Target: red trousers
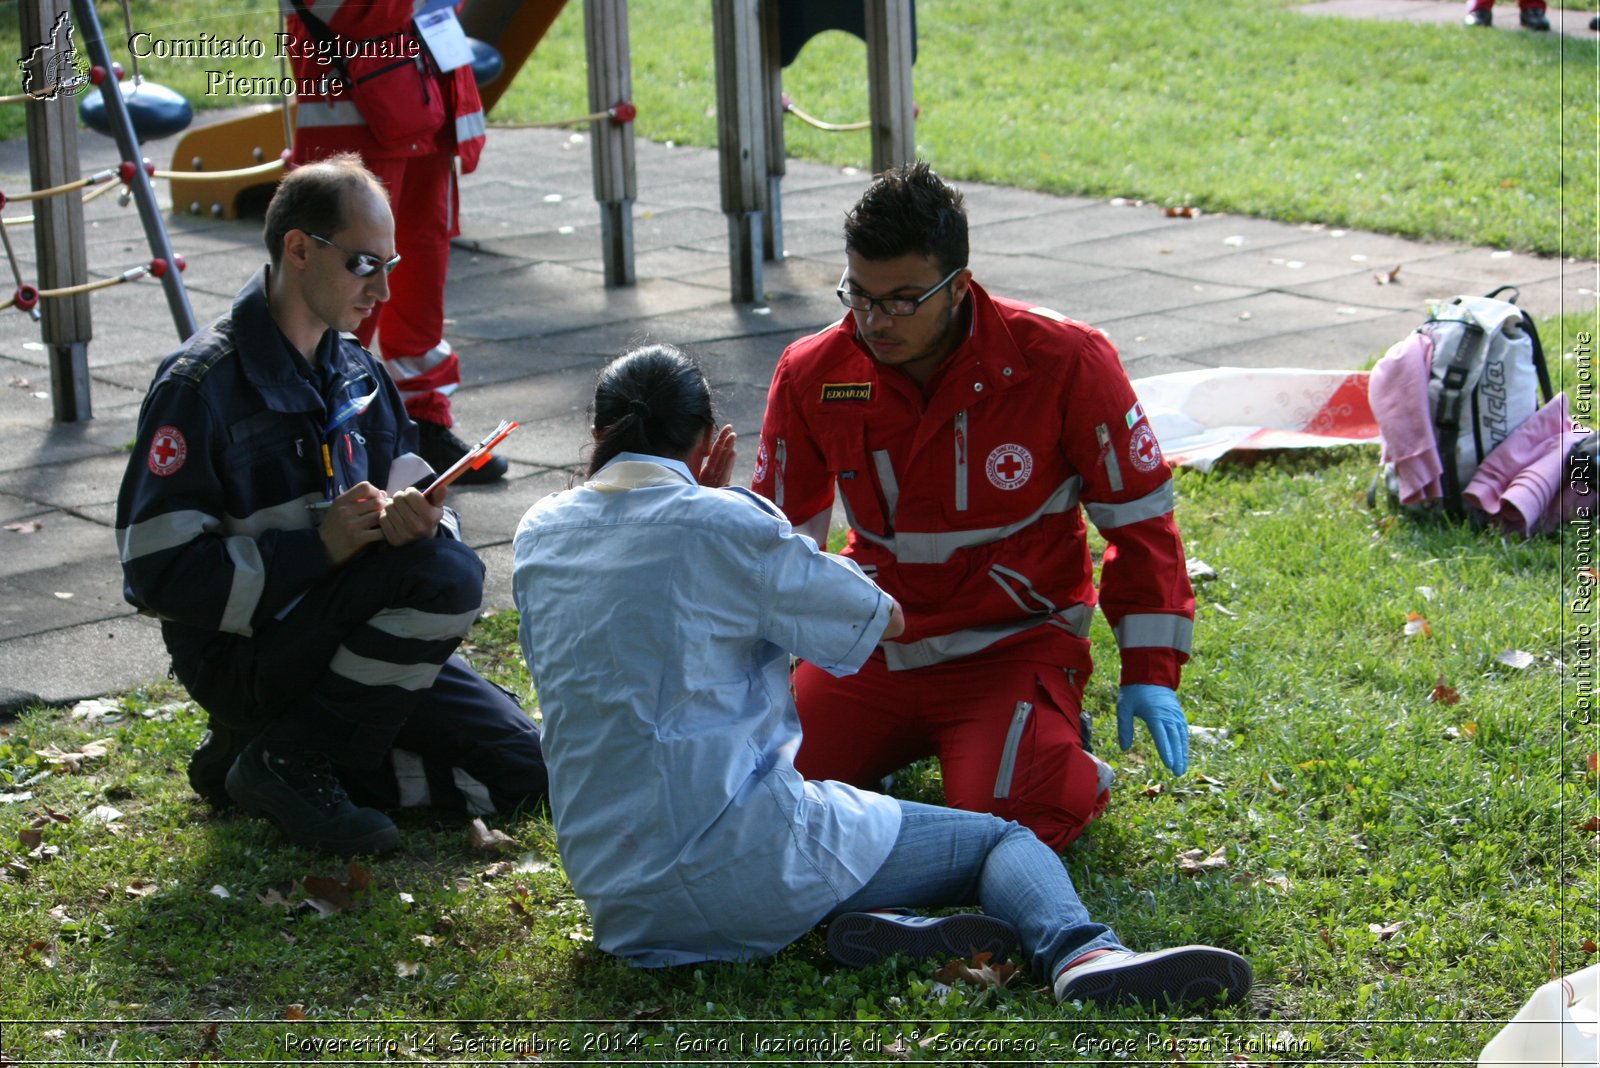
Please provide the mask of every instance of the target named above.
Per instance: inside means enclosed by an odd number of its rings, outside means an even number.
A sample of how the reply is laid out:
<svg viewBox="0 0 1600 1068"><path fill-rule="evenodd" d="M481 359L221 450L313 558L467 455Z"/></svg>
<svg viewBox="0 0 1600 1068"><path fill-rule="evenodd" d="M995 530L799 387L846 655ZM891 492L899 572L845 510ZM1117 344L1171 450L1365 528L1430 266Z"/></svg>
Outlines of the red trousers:
<svg viewBox="0 0 1600 1068"><path fill-rule="evenodd" d="M1109 799L1110 768L1084 750L1081 728L1082 678L1061 668L1036 661L987 659L982 654L911 671L889 672L880 651L855 675L837 679L808 663L800 663L793 677L803 736L795 764L807 779L832 779L875 790L883 777L932 754L939 757L947 804L955 808L992 813L1027 826L1054 849L1061 850L1103 811Z"/></svg>
<svg viewBox="0 0 1600 1068"><path fill-rule="evenodd" d="M389 278L390 298L363 322L356 336L369 349L376 333L380 354L402 394L409 416L449 427L453 424L449 396L461 381L459 359L444 338L445 292L451 239L458 231L457 191L452 156L446 152L413 157L368 159L365 163L387 190L396 225L396 250L403 259Z"/></svg>

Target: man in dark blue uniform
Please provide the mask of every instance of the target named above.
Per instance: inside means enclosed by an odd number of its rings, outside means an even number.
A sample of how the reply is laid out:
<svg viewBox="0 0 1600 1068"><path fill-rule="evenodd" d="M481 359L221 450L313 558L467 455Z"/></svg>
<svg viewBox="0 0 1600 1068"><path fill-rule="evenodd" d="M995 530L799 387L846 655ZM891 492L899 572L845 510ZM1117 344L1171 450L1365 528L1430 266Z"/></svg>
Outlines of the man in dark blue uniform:
<svg viewBox="0 0 1600 1068"><path fill-rule="evenodd" d="M210 716L210 730L190 762L190 781L202 796L265 816L295 843L342 853L383 851L399 845L398 830L376 806L451 803L478 814L545 797L547 781L537 729L510 695L478 676L455 652L481 608L484 565L461 539L455 512L408 484L427 471L408 472L418 435L387 372L348 336L388 294L386 275L396 265L394 223L382 188L353 154L298 168L280 186L267 212L265 238L271 261L237 295L231 313L195 335L163 363L142 407L138 435L118 500L117 530L128 601L160 618L175 673Z"/></svg>

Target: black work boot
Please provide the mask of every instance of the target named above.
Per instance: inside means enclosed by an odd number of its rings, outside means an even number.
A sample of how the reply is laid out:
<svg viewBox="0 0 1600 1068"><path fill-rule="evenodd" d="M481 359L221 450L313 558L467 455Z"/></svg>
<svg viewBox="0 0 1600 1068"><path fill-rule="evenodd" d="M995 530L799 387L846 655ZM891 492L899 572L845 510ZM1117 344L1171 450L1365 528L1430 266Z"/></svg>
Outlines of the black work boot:
<svg viewBox="0 0 1600 1068"><path fill-rule="evenodd" d="M1522 8L1520 12L1520 24L1522 28L1533 31L1546 32L1552 29L1547 17L1546 8Z"/></svg>
<svg viewBox="0 0 1600 1068"><path fill-rule="evenodd" d="M1493 17L1492 9L1486 8L1480 8L1469 11L1464 18L1465 25L1472 27L1492 27Z"/></svg>
<svg viewBox="0 0 1600 1068"><path fill-rule="evenodd" d="M470 447L445 426L427 421L418 421L419 441L419 455L440 475L469 451ZM507 471L508 463L504 457L492 456L482 467L466 470L456 481L468 485L487 484L501 479Z"/></svg>
<svg viewBox="0 0 1600 1068"><path fill-rule="evenodd" d="M226 775L226 790L233 800L248 812L266 817L293 843L341 855L382 852L396 848L400 843L399 831L388 817L375 809L358 807L351 802L324 755L310 752L281 755L268 751L259 738L245 748Z"/></svg>
<svg viewBox="0 0 1600 1068"><path fill-rule="evenodd" d="M200 797L214 807L225 808L232 804L226 789L226 777L235 760L251 739L249 734L220 726L212 719L189 761L188 778L191 786Z"/></svg>

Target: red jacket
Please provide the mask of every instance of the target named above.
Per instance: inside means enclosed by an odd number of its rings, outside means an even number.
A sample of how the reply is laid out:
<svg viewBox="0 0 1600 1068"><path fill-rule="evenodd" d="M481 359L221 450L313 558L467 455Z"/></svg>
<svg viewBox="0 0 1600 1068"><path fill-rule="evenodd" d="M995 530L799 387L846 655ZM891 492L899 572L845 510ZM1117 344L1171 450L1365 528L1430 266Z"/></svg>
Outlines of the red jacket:
<svg viewBox="0 0 1600 1068"><path fill-rule="evenodd" d="M1176 686L1190 646L1195 603L1175 522L1171 474L1113 347L1102 332L1045 308L992 297L973 284L969 335L922 390L903 372L879 365L857 339L853 316L789 346L780 360L770 390L752 487L779 505L797 526L829 511L838 485L851 529L845 552L905 607L907 631L884 649L891 669L916 668L987 649L1038 657L1089 673L1089 623L1096 600L1094 566L1083 520L1085 510L1106 540L1099 600L1122 649L1122 682Z"/></svg>
<svg viewBox="0 0 1600 1068"><path fill-rule="evenodd" d="M485 141L485 117L470 63L448 73L438 73L426 59L427 73L445 99L447 120L434 136L407 143L383 143L373 136L349 96L338 88L329 96L316 91L328 81L339 87L334 68L318 59L315 40L294 12L290 0L280 0L292 39L290 59L299 90L292 163L298 164L319 159L338 152L355 151L366 159L453 152L461 157L462 172L474 171ZM404 32L411 33L413 0L305 0L305 6L329 25L332 32L349 41L380 39Z"/></svg>

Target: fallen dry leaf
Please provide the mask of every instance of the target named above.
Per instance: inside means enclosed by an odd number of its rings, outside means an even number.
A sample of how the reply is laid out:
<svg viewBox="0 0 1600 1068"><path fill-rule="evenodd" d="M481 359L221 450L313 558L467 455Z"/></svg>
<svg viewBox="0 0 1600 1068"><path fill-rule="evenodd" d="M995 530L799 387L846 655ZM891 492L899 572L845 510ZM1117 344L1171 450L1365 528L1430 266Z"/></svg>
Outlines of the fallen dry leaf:
<svg viewBox="0 0 1600 1068"><path fill-rule="evenodd" d="M1589 819L1580 825L1577 825L1580 830L1587 833L1592 833L1600 830L1600 815L1592 815Z"/></svg>
<svg viewBox="0 0 1600 1068"><path fill-rule="evenodd" d="M108 755L113 739L105 738L85 743L76 751L67 752L54 745L35 752L44 762L69 774L75 774L88 761L101 759Z"/></svg>
<svg viewBox="0 0 1600 1068"><path fill-rule="evenodd" d="M1195 781L1203 785L1216 789L1224 788L1225 785L1222 780L1197 772L1194 776Z"/></svg>
<svg viewBox="0 0 1600 1068"><path fill-rule="evenodd" d="M1203 848L1191 849L1179 854L1179 873L1196 877L1212 870L1219 870L1227 867L1226 846L1221 846L1208 854Z"/></svg>
<svg viewBox="0 0 1600 1068"><path fill-rule="evenodd" d="M1319 928L1319 936L1328 950L1334 951L1335 947L1333 939L1330 932L1326 927Z"/></svg>
<svg viewBox="0 0 1600 1068"><path fill-rule="evenodd" d="M965 982L971 985L1003 988L1016 981L1020 974L1016 966L1008 961L995 964L990 963L992 954L986 951L975 955L969 960L958 959L949 961L935 973L935 980L945 983Z"/></svg>
<svg viewBox="0 0 1600 1068"><path fill-rule="evenodd" d="M160 886L154 881L136 881L124 887L125 894L132 898L138 898L147 897L158 892Z"/></svg>
<svg viewBox="0 0 1600 1068"><path fill-rule="evenodd" d="M42 843L42 832L32 827L18 830L18 839L23 848L30 851L39 847Z"/></svg>
<svg viewBox="0 0 1600 1068"><path fill-rule="evenodd" d="M257 901L262 905L268 907L279 907L285 910L292 908L292 904L278 889L270 889L265 893L257 896ZM219 897L224 897L228 896L225 889L219 886L213 888L212 893L223 890Z"/></svg>
<svg viewBox="0 0 1600 1068"><path fill-rule="evenodd" d="M39 965L47 969L54 969L58 962L57 951L53 944L45 941L34 941L25 946L22 953L22 959L25 963L31 960L36 960Z"/></svg>
<svg viewBox="0 0 1600 1068"><path fill-rule="evenodd" d="M1369 923L1369 932L1375 935L1381 941L1389 941L1405 925L1405 921L1397 921L1386 925L1374 923Z"/></svg>
<svg viewBox="0 0 1600 1068"><path fill-rule="evenodd" d="M43 522L38 520L18 522L5 524L3 529L16 533L23 534L27 534L36 533L42 530Z"/></svg>
<svg viewBox="0 0 1600 1068"><path fill-rule="evenodd" d="M1398 265L1386 272L1377 272L1374 276L1375 282L1379 285L1387 285L1395 283L1402 269L1402 265Z"/></svg>
<svg viewBox="0 0 1600 1068"><path fill-rule="evenodd" d="M1197 217L1201 214L1201 210L1188 206L1182 206L1178 207L1169 207L1165 209L1165 216L1169 218L1193 218Z"/></svg>
<svg viewBox="0 0 1600 1068"><path fill-rule="evenodd" d="M1440 674L1429 695L1429 700L1436 703L1447 704L1455 704L1460 702L1461 698L1459 691L1447 685L1444 676Z"/></svg>
<svg viewBox="0 0 1600 1068"><path fill-rule="evenodd" d="M284 1021L297 1022L306 1020L307 1018L302 1004L294 1003L286 1006L283 1017Z"/></svg>
<svg viewBox="0 0 1600 1068"><path fill-rule="evenodd" d="M1593 752L1588 755L1587 762L1588 771L1591 775L1600 774L1600 753Z"/></svg>
<svg viewBox="0 0 1600 1068"><path fill-rule="evenodd" d="M474 818L471 823L470 835L473 848L483 851L506 851L517 847L516 841L499 829L489 829L481 818Z"/></svg>
<svg viewBox="0 0 1600 1068"><path fill-rule="evenodd" d="M1497 654L1495 658L1496 662L1517 670L1525 670L1535 662L1534 656L1530 653L1523 650L1510 649Z"/></svg>
<svg viewBox="0 0 1600 1068"><path fill-rule="evenodd" d="M1404 628L1404 633L1408 638L1420 634L1425 637L1432 637L1431 627L1427 619L1419 613L1408 611Z"/></svg>
<svg viewBox="0 0 1600 1068"><path fill-rule="evenodd" d="M1586 954L1594 954L1598 948L1595 942L1591 938L1586 938L1581 947Z"/></svg>
<svg viewBox="0 0 1600 1068"><path fill-rule="evenodd" d="M1286 788L1280 784L1270 772L1263 772L1263 777L1270 792L1279 796L1285 796L1288 792Z"/></svg>
<svg viewBox="0 0 1600 1068"><path fill-rule="evenodd" d="M409 978L414 977L419 973L421 966L420 962L404 961L397 961L395 967L395 973L398 978Z"/></svg>
<svg viewBox="0 0 1600 1068"><path fill-rule="evenodd" d="M1142 794L1147 797L1157 797L1163 793L1164 787L1162 783L1158 782L1154 782L1146 786Z"/></svg>
<svg viewBox="0 0 1600 1068"><path fill-rule="evenodd" d="M99 699L86 699L78 702L71 708L70 715L71 720L97 720L109 715L119 715L123 710L119 704L103 701Z"/></svg>

